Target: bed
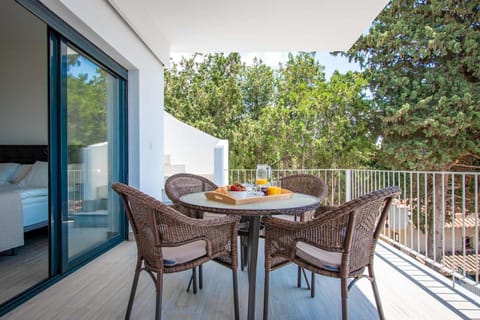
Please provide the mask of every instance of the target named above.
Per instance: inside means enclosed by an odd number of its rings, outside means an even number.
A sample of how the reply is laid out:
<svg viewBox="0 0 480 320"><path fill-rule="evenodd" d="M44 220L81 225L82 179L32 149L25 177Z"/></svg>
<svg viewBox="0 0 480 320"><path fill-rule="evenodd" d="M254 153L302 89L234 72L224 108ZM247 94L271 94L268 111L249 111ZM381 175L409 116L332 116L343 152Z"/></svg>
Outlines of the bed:
<svg viewBox="0 0 480 320"><path fill-rule="evenodd" d="M24 245L24 232L31 231L48 225L48 150L47 146L41 145L0 145L0 252L17 248Z"/></svg>

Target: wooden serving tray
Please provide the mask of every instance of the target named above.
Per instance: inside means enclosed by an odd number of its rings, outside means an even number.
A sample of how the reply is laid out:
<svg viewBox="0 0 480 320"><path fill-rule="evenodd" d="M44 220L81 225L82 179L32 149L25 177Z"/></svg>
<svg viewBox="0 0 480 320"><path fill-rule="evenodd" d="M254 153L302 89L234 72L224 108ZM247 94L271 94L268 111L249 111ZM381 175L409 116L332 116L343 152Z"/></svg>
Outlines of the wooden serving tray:
<svg viewBox="0 0 480 320"><path fill-rule="evenodd" d="M281 190L282 193L277 195L261 196L255 196L238 199L232 197L227 194L212 191L204 192L207 199L224 203L238 205L244 204L248 204L262 202L274 200L287 199L291 198L293 194L290 190L286 189Z"/></svg>

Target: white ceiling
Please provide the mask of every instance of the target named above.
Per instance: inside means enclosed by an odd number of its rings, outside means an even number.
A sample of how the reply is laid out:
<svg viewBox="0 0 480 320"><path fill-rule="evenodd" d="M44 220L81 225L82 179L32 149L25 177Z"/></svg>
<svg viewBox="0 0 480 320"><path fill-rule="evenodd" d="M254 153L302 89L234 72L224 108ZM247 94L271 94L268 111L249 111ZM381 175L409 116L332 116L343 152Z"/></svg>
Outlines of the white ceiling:
<svg viewBox="0 0 480 320"><path fill-rule="evenodd" d="M107 0L150 47L155 52L167 45L167 50L175 52L229 52L233 51L248 52L297 51L329 51L349 49L362 33L367 30L371 22L381 11L388 2L387 0L260 0Z"/></svg>

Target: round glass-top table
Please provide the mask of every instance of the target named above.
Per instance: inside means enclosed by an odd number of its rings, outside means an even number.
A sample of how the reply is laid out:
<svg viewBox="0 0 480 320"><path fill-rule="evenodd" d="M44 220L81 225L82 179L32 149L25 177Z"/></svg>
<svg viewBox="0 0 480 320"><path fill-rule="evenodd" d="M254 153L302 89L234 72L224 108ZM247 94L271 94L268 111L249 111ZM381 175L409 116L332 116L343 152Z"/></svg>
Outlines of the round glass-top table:
<svg viewBox="0 0 480 320"><path fill-rule="evenodd" d="M306 211L313 210L319 206L319 198L305 194L293 193L292 197L287 199L278 199L246 204L229 204L217 201L207 199L204 192L195 193L187 194L181 197L180 200L184 206L191 209L225 214L244 215L248 216L257 215L268 215L273 213L280 214L289 214L302 213Z"/></svg>
<svg viewBox="0 0 480 320"><path fill-rule="evenodd" d="M249 253L248 265L249 281L248 316L249 320L255 319L255 294L256 274L260 225L260 219L262 215L281 214L300 214L304 212L316 209L320 204L320 199L316 197L304 194L297 193L293 193L292 197L287 199L278 199L239 205L225 203L207 199L203 191L184 195L180 199L183 206L191 210L236 215L240 215L249 217L248 247Z"/></svg>

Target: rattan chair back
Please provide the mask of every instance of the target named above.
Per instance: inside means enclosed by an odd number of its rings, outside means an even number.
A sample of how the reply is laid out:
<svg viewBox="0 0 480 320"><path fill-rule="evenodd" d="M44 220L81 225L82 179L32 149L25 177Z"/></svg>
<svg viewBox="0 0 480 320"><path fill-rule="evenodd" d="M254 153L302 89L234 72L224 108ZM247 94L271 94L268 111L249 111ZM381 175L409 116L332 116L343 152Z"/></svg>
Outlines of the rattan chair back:
<svg viewBox="0 0 480 320"><path fill-rule="evenodd" d="M358 279L366 277L371 281L375 296L379 318L384 318L374 274L373 265L375 248L393 199L401 193L401 189L396 186L392 186L364 195L337 207L321 207L316 210L314 219L306 222L295 222L269 217L264 218L265 230L265 282L264 319L268 318L268 301L269 271L292 262L315 273L341 279L342 305L342 311L343 319L347 319L347 299L348 291ZM298 255L298 242L304 243L330 253L342 255L337 267L327 267L309 262ZM347 278L355 279L347 286ZM368 277L363 274L368 267Z"/></svg>
<svg viewBox="0 0 480 320"><path fill-rule="evenodd" d="M122 201L136 241L138 253L145 261L149 268L156 271L162 268L162 253L160 245L159 233L157 228L156 213L155 207L166 210L167 206L162 204L157 200L127 185L116 183L112 187L120 196Z"/></svg>
<svg viewBox="0 0 480 320"><path fill-rule="evenodd" d="M192 212L181 205L180 200L179 202L180 197L186 194L198 192L212 191L216 189L217 185L208 179L204 177L198 175L186 173L180 173L171 176L166 180L165 185L165 191L168 197L173 203L175 208L180 211L184 214L196 218L201 218L201 213L196 212Z"/></svg>
<svg viewBox="0 0 480 320"><path fill-rule="evenodd" d="M163 274L183 271L200 266L204 263L212 260L232 270L233 278L234 304L235 319L239 319L237 272L237 233L240 217L227 216L212 220L205 220L193 219L182 214L173 208L152 197L147 195L136 189L122 183L115 183L111 186L120 196L135 237L137 248L137 264L125 319L129 319L138 282L140 272L145 271L151 275L156 287L156 320L161 319L161 306L163 286ZM198 250L199 254L193 256L189 259L178 261L170 260L167 265L162 255L162 249L179 250L187 245L204 242L204 250Z"/></svg>
<svg viewBox="0 0 480 320"><path fill-rule="evenodd" d="M322 201L327 195L328 188L323 180L313 175L307 174L298 174L284 177L280 179L281 183L281 187L289 190L293 192L306 194L314 196L320 198Z"/></svg>

